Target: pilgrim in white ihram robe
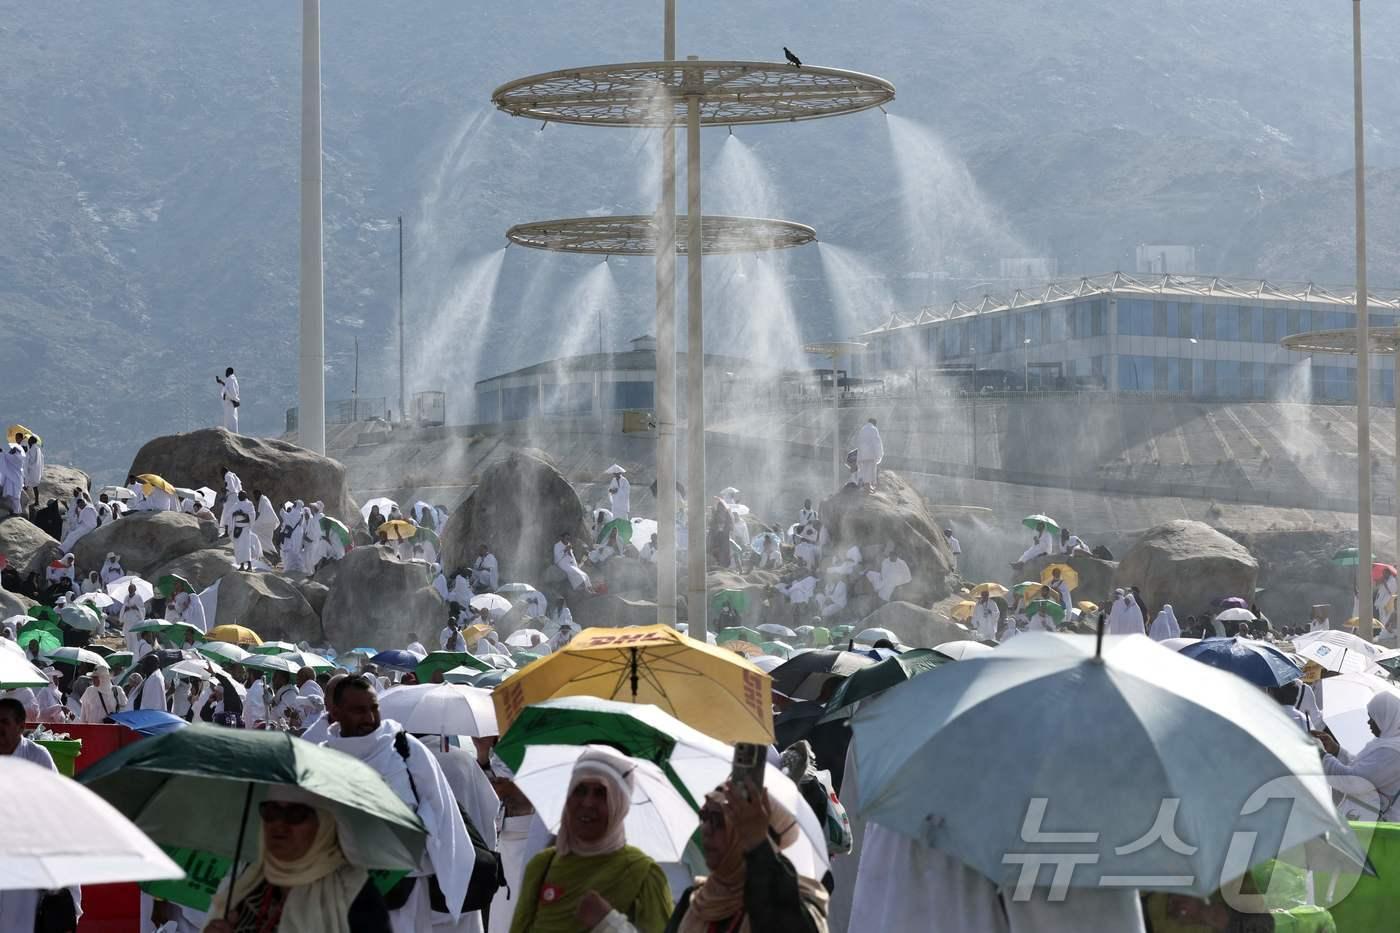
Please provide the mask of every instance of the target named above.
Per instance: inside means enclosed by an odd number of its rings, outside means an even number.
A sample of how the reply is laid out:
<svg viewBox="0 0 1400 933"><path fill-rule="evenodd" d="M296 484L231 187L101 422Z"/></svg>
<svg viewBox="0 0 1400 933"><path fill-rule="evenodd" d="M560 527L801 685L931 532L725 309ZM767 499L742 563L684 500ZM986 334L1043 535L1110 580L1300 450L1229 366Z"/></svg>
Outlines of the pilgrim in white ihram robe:
<svg viewBox="0 0 1400 933"><path fill-rule="evenodd" d="M1119 596L1114 602L1110 610L1107 622L1107 633L1112 635L1145 634L1144 622L1141 611L1136 602L1129 596Z"/></svg>
<svg viewBox="0 0 1400 933"><path fill-rule="evenodd" d="M238 419L238 411L241 400L239 385L236 375L230 374L222 378L221 393L221 398L223 413L223 427L232 432L237 433L239 428Z"/></svg>
<svg viewBox="0 0 1400 933"><path fill-rule="evenodd" d="M590 580L588 575L579 567L571 549L561 541L554 544L554 564L565 574L573 589L590 588Z"/></svg>
<svg viewBox="0 0 1400 933"><path fill-rule="evenodd" d="M830 575L823 592L815 597L822 616L826 618L839 614L846 606L848 601L847 586L843 577Z"/></svg>
<svg viewBox="0 0 1400 933"><path fill-rule="evenodd" d="M1048 529L1036 533L1030 546L1018 559L1018 563L1024 563L1036 557L1055 553L1054 535Z"/></svg>
<svg viewBox="0 0 1400 933"><path fill-rule="evenodd" d="M875 424L868 422L859 429L856 442L857 458L857 482L863 485L876 486L878 473L878 465L883 459L883 445L880 433Z"/></svg>
<svg viewBox="0 0 1400 933"><path fill-rule="evenodd" d="M886 558L882 563L880 571L867 571L866 576L883 602L889 602L896 588L912 581L912 575L906 562L900 558Z"/></svg>
<svg viewBox="0 0 1400 933"><path fill-rule="evenodd" d="M82 504L77 508L77 515L68 533L60 543L60 549L66 553L70 553L74 545L84 536L98 527L98 519L96 510L88 500L81 500Z"/></svg>
<svg viewBox="0 0 1400 933"><path fill-rule="evenodd" d="M251 563L255 556L255 536L251 527L255 517L253 504L246 500L236 501L230 512L230 519L233 537L235 563L240 566Z"/></svg>
<svg viewBox="0 0 1400 933"><path fill-rule="evenodd" d="M257 513L253 525L253 529L264 552L272 551L274 535L279 525L279 516L269 497L263 493L257 504Z"/></svg>
<svg viewBox="0 0 1400 933"><path fill-rule="evenodd" d="M35 503L37 506L37 488L41 482L45 464L45 460L41 444L35 443L27 448L24 481L24 485L35 489Z"/></svg>
<svg viewBox="0 0 1400 933"><path fill-rule="evenodd" d="M975 604L971 617L971 624L980 639L984 641L995 640L1000 620L1000 609L994 601L988 599L985 603L979 600Z"/></svg>
<svg viewBox="0 0 1400 933"><path fill-rule="evenodd" d="M1180 627L1172 608L1169 604L1164 606L1152 623L1149 634L1154 641L1161 641L1171 638L1181 637Z"/></svg>
<svg viewBox="0 0 1400 933"><path fill-rule="evenodd" d="M609 493L611 510L615 518L630 519L630 483L624 475L615 473L609 487Z"/></svg>
<svg viewBox="0 0 1400 933"><path fill-rule="evenodd" d="M0 459L0 498L4 499L12 512L18 513L22 511L22 494L24 483L24 475L27 459L23 450L16 444L9 444L2 461Z"/></svg>

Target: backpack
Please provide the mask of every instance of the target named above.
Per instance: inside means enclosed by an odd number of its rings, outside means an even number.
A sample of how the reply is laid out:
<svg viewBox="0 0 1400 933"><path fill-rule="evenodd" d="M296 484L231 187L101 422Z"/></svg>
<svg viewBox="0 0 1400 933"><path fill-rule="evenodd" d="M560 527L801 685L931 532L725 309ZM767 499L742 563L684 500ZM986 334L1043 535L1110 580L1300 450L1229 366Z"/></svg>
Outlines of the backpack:
<svg viewBox="0 0 1400 933"><path fill-rule="evenodd" d="M461 908L462 913L482 911L484 920L497 890L507 885L500 853L489 848L461 804L456 803L475 853L473 870ZM390 910L398 909L405 904L417 880L413 877L404 877L383 895ZM419 801L416 785L408 765L410 751L406 732L401 730L394 737L394 749L404 761L415 803ZM441 913L450 912L435 874L428 877L431 910Z"/></svg>

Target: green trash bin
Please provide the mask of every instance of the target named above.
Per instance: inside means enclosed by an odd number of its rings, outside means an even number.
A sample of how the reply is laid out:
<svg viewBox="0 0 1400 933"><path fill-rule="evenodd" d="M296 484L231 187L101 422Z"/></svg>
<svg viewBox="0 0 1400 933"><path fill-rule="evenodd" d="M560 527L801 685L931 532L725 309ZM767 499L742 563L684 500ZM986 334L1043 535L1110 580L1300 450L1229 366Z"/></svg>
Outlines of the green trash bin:
<svg viewBox="0 0 1400 933"><path fill-rule="evenodd" d="M81 753L82 745L82 740L38 740L37 744L47 749L52 757L57 768L61 773L69 777L74 777L77 759Z"/></svg>

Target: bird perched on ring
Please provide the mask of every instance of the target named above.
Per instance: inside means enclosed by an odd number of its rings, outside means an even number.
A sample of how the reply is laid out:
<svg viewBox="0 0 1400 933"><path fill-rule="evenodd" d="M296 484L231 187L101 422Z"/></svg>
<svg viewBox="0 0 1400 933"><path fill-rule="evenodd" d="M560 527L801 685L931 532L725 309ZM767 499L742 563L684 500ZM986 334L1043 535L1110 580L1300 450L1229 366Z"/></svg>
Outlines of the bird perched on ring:
<svg viewBox="0 0 1400 933"><path fill-rule="evenodd" d="M787 61L799 69L802 64L801 60L789 49L784 45L783 50Z"/></svg>

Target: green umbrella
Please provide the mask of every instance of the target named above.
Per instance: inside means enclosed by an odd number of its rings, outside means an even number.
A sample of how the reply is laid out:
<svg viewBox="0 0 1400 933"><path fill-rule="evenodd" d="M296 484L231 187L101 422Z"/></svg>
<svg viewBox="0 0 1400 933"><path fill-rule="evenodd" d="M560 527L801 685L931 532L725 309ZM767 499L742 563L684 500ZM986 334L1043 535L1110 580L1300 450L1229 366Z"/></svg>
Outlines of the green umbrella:
<svg viewBox="0 0 1400 933"><path fill-rule="evenodd" d="M763 650L764 654L787 659L791 657L793 651L792 647L782 642L774 641L764 641L760 646Z"/></svg>
<svg viewBox="0 0 1400 933"><path fill-rule="evenodd" d="M246 667L270 673L283 672L290 674L296 674L300 669L300 665L281 655L269 655L251 654L243 663Z"/></svg>
<svg viewBox="0 0 1400 933"><path fill-rule="evenodd" d="M324 657L311 652L297 650L276 655L276 658L288 661L301 667L309 668L314 672L332 672L338 667L334 662Z"/></svg>
<svg viewBox="0 0 1400 933"><path fill-rule="evenodd" d="M128 651L117 651L107 656L107 661L110 668L113 672L123 670L131 665L134 659L133 653Z"/></svg>
<svg viewBox="0 0 1400 933"><path fill-rule="evenodd" d="M323 515L320 520L322 530L328 535L339 541L343 547L349 548L353 542L349 529L337 519Z"/></svg>
<svg viewBox="0 0 1400 933"><path fill-rule="evenodd" d="M415 537L416 543L426 543L431 544L435 551L441 552L441 541L439 536L435 531L421 525Z"/></svg>
<svg viewBox="0 0 1400 933"><path fill-rule="evenodd" d="M434 674L440 671L444 672L465 666L477 672L485 672L493 669L492 667L468 652L435 651L428 654L418 665L415 672L420 684L430 683Z"/></svg>
<svg viewBox="0 0 1400 933"><path fill-rule="evenodd" d="M632 757L656 763L692 805L698 805L668 762L678 744L709 748L720 743L650 704L635 704L584 696L552 699L526 707L512 723L492 751L513 770L518 770L523 762L527 748L532 745L563 745L606 744Z"/></svg>
<svg viewBox="0 0 1400 933"><path fill-rule="evenodd" d="M957 663L930 649L914 649L886 659L873 666L861 669L848 676L835 691L826 705L826 712L820 721L826 722L849 717L858 701L877 694L946 663Z"/></svg>
<svg viewBox="0 0 1400 933"><path fill-rule="evenodd" d="M516 663L517 667L522 669L544 657L542 653L530 651L515 651L511 653L512 660Z"/></svg>
<svg viewBox="0 0 1400 933"><path fill-rule="evenodd" d="M421 821L372 768L350 756L277 731L240 730L198 724L137 742L99 760L81 775L81 782L117 809L161 846L193 848L236 860L257 850L261 822L253 805L267 799L271 785L294 786L314 798L313 805L333 812L340 830L340 844L350 862L370 869L416 870L427 838Z"/></svg>
<svg viewBox="0 0 1400 933"><path fill-rule="evenodd" d="M206 635L195 626L184 622L171 622L169 628L160 637L169 644L176 647L183 646L186 633L192 632L196 643L202 643L208 640Z"/></svg>
<svg viewBox="0 0 1400 933"><path fill-rule="evenodd" d="M61 620L58 614L53 608L46 606L34 606L27 610L26 614L31 618L49 622L55 626L58 626Z"/></svg>
<svg viewBox="0 0 1400 933"><path fill-rule="evenodd" d="M148 619L130 628L129 632L136 633L154 632L161 634L168 632L173 627L173 623L160 619Z"/></svg>
<svg viewBox="0 0 1400 933"><path fill-rule="evenodd" d="M749 594L745 591L735 590L722 590L713 595L710 602L711 612L718 614L726 605L732 608L735 613L742 614L749 608L750 602Z"/></svg>
<svg viewBox="0 0 1400 933"><path fill-rule="evenodd" d="M110 663L100 655L83 648L73 647L60 647L45 655L50 662L76 666L87 664L97 667L110 667Z"/></svg>
<svg viewBox="0 0 1400 933"><path fill-rule="evenodd" d="M241 664L249 657L251 653L237 645L215 640L203 642L197 650L202 654L219 663L234 663Z"/></svg>
<svg viewBox="0 0 1400 933"><path fill-rule="evenodd" d="M1047 531L1058 533L1059 529L1058 523L1052 518L1046 515L1037 513L1023 518L1022 523L1025 527L1035 530L1037 525L1044 525Z"/></svg>
<svg viewBox="0 0 1400 933"><path fill-rule="evenodd" d="M176 593L183 591L191 593L195 592L193 585L187 579L175 574L167 574L158 578L154 590L162 597L168 599L173 597Z"/></svg>
<svg viewBox="0 0 1400 933"><path fill-rule="evenodd" d="M627 519L615 519L601 526L596 542L602 543L607 540L611 532L616 531L621 542L629 542L633 534L633 529L631 521Z"/></svg>
<svg viewBox="0 0 1400 933"><path fill-rule="evenodd" d="M1355 547L1349 547L1338 550L1332 557L1332 562L1338 566L1349 567L1355 567L1360 564L1359 555L1359 549ZM1374 554L1371 560L1375 561Z"/></svg>
<svg viewBox="0 0 1400 933"><path fill-rule="evenodd" d="M1058 622L1063 620L1064 614L1064 610L1062 604L1051 600L1042 599L1031 601L1026 608L1027 615L1033 615L1038 611L1042 611L1053 618Z"/></svg>
<svg viewBox="0 0 1400 933"><path fill-rule="evenodd" d="M275 655L298 650L297 645L281 641L266 641L259 645L254 646L249 649L252 654L263 655Z"/></svg>
<svg viewBox="0 0 1400 933"><path fill-rule="evenodd" d="M836 643L848 640L854 632L854 625L848 624L841 624L832 627L830 632L831 642Z"/></svg>
<svg viewBox="0 0 1400 933"><path fill-rule="evenodd" d="M40 654L46 654L62 645L62 637L49 622L35 621L21 629L16 638L16 643L26 649L32 641L38 641Z"/></svg>
<svg viewBox="0 0 1400 933"><path fill-rule="evenodd" d="M741 640L756 644L763 642L763 635L755 630L742 626L723 629L716 635L716 643L721 645L730 641Z"/></svg>

